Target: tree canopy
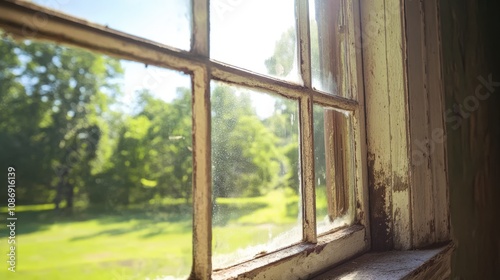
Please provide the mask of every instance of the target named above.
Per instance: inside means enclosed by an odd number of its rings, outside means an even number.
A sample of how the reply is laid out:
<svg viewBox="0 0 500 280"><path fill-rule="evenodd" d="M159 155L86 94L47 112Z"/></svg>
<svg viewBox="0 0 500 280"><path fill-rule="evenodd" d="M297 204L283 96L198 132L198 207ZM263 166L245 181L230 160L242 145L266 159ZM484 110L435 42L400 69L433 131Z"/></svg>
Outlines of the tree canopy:
<svg viewBox="0 0 500 280"><path fill-rule="evenodd" d="M146 88L135 91L138 106L133 112L121 109L118 101L124 90L124 68L120 60L78 48L37 41L14 41L5 35L0 42L0 99L0 142L1 166L16 166L20 185L17 196L20 204L55 203L57 207L73 208L75 204L115 207L151 203L167 198L190 200L192 191L192 138L191 89L177 87L176 96L167 102ZM274 113L267 118L258 115L249 90L238 91L229 85L217 84L212 87L212 146L214 197L258 196L283 186L298 190L298 118L296 101L276 97ZM289 33L281 39L289 40Z"/></svg>

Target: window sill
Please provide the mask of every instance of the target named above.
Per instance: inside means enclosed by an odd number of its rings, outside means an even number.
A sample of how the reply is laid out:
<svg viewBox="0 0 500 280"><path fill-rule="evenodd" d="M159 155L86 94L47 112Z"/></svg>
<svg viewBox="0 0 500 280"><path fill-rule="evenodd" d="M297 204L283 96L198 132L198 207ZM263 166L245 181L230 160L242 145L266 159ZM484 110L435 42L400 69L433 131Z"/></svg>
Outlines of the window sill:
<svg viewBox="0 0 500 280"><path fill-rule="evenodd" d="M407 251L371 252L363 255L344 264L322 274L312 279L313 280L348 279L446 279L450 277L450 268L451 256L454 246L450 244L439 248L421 250Z"/></svg>
<svg viewBox="0 0 500 280"><path fill-rule="evenodd" d="M349 259L366 251L367 246L366 239L366 231L364 227L360 225L354 225L323 236L319 236L317 244L302 243L252 260L226 269L215 271L212 275L212 280L243 279L308 279L316 275L318 271L324 271L329 268L333 264L339 264L344 260Z"/></svg>

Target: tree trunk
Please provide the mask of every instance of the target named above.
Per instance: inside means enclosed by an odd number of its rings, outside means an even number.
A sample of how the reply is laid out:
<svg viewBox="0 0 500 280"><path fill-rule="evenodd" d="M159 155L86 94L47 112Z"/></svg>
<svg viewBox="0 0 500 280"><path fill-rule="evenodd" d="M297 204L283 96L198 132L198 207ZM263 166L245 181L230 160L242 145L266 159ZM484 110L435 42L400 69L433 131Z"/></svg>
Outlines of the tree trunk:
<svg viewBox="0 0 500 280"><path fill-rule="evenodd" d="M74 195L74 186L71 184L66 184L67 188L66 197L66 209L70 209L70 211L73 207Z"/></svg>
<svg viewBox="0 0 500 280"><path fill-rule="evenodd" d="M65 189L68 171L67 168L63 168L61 173L59 176L59 181L56 188L56 196L54 200L55 205L55 209L58 210L60 209L60 204L63 198L64 193L64 189Z"/></svg>

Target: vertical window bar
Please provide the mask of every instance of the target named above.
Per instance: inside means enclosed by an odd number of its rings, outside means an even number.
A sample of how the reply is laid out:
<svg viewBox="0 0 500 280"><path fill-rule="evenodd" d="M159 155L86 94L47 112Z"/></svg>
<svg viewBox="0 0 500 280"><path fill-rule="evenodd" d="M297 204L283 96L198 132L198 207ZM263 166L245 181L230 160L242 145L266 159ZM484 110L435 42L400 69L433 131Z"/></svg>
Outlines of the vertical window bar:
<svg viewBox="0 0 500 280"><path fill-rule="evenodd" d="M306 88L312 88L311 75L311 57L310 40L309 17L309 9L308 0L296 0L296 14L298 30L299 46L298 59L300 66L300 70L303 81Z"/></svg>
<svg viewBox="0 0 500 280"><path fill-rule="evenodd" d="M312 96L306 96L299 99L300 107L300 139L301 155L302 195L303 227L303 236L305 242L317 243L315 210L314 164L313 129L313 107ZM298 33L300 69L305 88L311 88L311 69L310 46L310 42L308 10L308 0L296 0L296 6Z"/></svg>
<svg viewBox="0 0 500 280"><path fill-rule="evenodd" d="M303 236L305 242L317 243L315 208L316 208L315 194L314 169L314 149L313 145L314 141L313 136L313 116L312 112L313 106L312 98L309 96L299 98L300 110L300 125L301 169L302 181L301 179L302 195L303 227Z"/></svg>
<svg viewBox="0 0 500 280"><path fill-rule="evenodd" d="M212 234L212 210L211 137L210 75L207 67L200 67L193 72L192 82L193 94L192 108L193 116L193 212L193 267L190 279L210 279L212 270L211 250ZM192 5L193 17L192 39L191 52L201 56L209 57L209 0L193 0Z"/></svg>
<svg viewBox="0 0 500 280"><path fill-rule="evenodd" d="M192 279L210 279L212 267L211 266L212 217L211 154L211 125L210 102L209 79L207 68L203 67L193 73L193 100L192 104L193 116L193 214L193 264Z"/></svg>
<svg viewBox="0 0 500 280"><path fill-rule="evenodd" d="M209 0L192 0L192 12L193 10L192 19L192 29L191 52L196 54L207 57L209 56Z"/></svg>

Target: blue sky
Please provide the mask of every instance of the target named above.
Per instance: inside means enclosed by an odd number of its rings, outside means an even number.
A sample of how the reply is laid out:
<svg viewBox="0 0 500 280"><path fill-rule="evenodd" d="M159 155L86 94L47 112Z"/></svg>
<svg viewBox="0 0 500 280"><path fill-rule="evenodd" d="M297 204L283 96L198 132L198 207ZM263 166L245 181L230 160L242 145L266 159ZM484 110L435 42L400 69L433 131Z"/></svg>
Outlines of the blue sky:
<svg viewBox="0 0 500 280"><path fill-rule="evenodd" d="M264 74L267 72L264 61L273 55L275 43L287 29L295 25L294 1L288 0L212 0L211 5L211 57L216 60L231 64ZM177 48L189 51L191 33L190 0L32 0L36 3L102 25ZM143 63L124 61L125 75L124 84L125 96L123 102L127 104L133 103L134 91L146 86L158 96L167 101L174 98L177 87L190 87L189 77L178 72L150 66L146 69ZM267 117L273 113L275 97L267 95L257 95L253 100L258 114L262 117ZM286 80L300 82L296 65Z"/></svg>

